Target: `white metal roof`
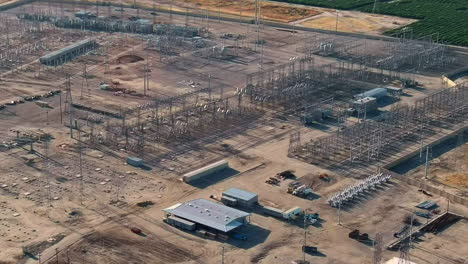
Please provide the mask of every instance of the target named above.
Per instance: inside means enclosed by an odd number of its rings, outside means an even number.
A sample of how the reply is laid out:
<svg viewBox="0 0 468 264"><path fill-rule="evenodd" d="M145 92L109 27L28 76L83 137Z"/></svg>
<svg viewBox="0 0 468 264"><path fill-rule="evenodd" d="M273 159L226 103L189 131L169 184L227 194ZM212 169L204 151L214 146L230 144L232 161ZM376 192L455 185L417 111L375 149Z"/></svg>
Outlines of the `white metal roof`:
<svg viewBox="0 0 468 264"><path fill-rule="evenodd" d="M396 257L393 257L393 258L389 260L386 262L384 263L387 264L397 264L401 262L399 262L400 258ZM410 261L406 261L407 264L417 264L417 263Z"/></svg>
<svg viewBox="0 0 468 264"><path fill-rule="evenodd" d="M191 221L197 223L219 230L224 232L228 232L242 225L242 221L237 221L241 218L249 216L250 214L227 206L203 199L194 200L174 205L162 210L165 212Z"/></svg>

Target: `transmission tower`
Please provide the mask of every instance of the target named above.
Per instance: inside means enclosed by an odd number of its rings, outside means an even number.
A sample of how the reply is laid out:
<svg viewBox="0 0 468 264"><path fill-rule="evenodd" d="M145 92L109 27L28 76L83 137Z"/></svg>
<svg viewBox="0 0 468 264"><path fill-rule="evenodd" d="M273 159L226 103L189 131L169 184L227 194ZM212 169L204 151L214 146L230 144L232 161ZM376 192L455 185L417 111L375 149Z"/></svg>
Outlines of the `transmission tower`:
<svg viewBox="0 0 468 264"><path fill-rule="evenodd" d="M82 78L82 82L80 95L80 99L84 98L83 97L83 91L85 88L86 85L86 89L88 92L88 96L89 94L89 88L87 72L87 66L85 62L84 64Z"/></svg>
<svg viewBox="0 0 468 264"><path fill-rule="evenodd" d="M70 135L72 139L73 137L73 103L71 89L71 84L70 77L71 76L67 75L66 88L67 93L65 99L65 111L68 112L69 116Z"/></svg>
<svg viewBox="0 0 468 264"><path fill-rule="evenodd" d="M409 252L411 247L412 233L412 231L414 216L412 213L411 218L410 225L406 232L405 232L403 237L406 238L401 241L400 250L400 256L398 264L409 264L410 262L410 256Z"/></svg>
<svg viewBox="0 0 468 264"><path fill-rule="evenodd" d="M263 47L263 43L260 43L260 34L261 16L261 0L255 0L255 22L257 33L257 38L255 46L254 46L256 51L257 46L261 44Z"/></svg>
<svg viewBox="0 0 468 264"><path fill-rule="evenodd" d="M150 76L149 61L148 52L146 52L146 62L144 66L144 95L146 98L147 92L149 90Z"/></svg>
<svg viewBox="0 0 468 264"><path fill-rule="evenodd" d="M373 244L374 249L373 260L373 264L380 264L382 260L383 245L382 238L382 233L377 233L374 240L374 246Z"/></svg>
<svg viewBox="0 0 468 264"><path fill-rule="evenodd" d="M291 154L298 150L299 146L300 148L301 136L300 131L295 131L290 134L290 139L289 144L288 153Z"/></svg>

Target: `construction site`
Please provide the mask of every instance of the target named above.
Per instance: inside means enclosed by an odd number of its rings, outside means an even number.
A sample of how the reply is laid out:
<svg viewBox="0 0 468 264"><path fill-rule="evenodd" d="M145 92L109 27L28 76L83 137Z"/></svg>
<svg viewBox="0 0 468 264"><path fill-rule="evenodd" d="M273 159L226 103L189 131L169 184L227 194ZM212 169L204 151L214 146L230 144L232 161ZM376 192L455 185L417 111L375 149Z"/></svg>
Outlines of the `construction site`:
<svg viewBox="0 0 468 264"><path fill-rule="evenodd" d="M233 0L216 6L215 1L111 1L24 1L0 2L0 264L65 263L245 263L426 264L468 264L468 142L468 82L464 82L468 66L468 48L443 45L435 34L416 39L410 30L392 37L305 27L304 20L326 12L285 4L248 0L238 1L246 8L232 9Z"/></svg>

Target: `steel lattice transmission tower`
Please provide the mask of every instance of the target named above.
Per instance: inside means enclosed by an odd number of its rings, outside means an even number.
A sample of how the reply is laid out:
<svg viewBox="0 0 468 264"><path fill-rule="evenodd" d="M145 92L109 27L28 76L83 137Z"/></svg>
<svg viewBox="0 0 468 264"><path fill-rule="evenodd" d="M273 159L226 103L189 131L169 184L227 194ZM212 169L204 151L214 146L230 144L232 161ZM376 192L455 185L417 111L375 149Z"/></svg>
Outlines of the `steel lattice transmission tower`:
<svg viewBox="0 0 468 264"><path fill-rule="evenodd" d="M295 131L290 134L290 138L288 152L290 154L292 154L300 148L301 140L301 136L300 131Z"/></svg>
<svg viewBox="0 0 468 264"><path fill-rule="evenodd" d="M374 245L373 260L373 264L380 264L382 260L383 244L382 233L377 233L374 240Z"/></svg>
<svg viewBox="0 0 468 264"><path fill-rule="evenodd" d="M400 252L400 256L398 264L407 264L411 263L410 260L409 252L411 247L412 235L412 231L413 225L414 215L411 215L411 219L409 228L408 228L403 237L405 237L406 238L401 241Z"/></svg>

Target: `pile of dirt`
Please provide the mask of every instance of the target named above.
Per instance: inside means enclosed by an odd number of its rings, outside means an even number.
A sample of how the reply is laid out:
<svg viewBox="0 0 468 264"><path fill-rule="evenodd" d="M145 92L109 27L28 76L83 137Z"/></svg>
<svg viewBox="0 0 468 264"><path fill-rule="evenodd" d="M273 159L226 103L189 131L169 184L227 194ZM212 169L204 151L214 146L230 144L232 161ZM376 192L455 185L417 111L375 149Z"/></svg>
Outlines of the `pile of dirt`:
<svg viewBox="0 0 468 264"><path fill-rule="evenodd" d="M122 64L135 63L140 61L144 61L145 60L141 57L136 55L124 55L117 58L117 62L118 64Z"/></svg>

